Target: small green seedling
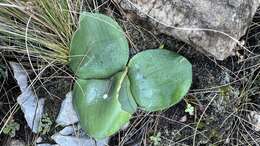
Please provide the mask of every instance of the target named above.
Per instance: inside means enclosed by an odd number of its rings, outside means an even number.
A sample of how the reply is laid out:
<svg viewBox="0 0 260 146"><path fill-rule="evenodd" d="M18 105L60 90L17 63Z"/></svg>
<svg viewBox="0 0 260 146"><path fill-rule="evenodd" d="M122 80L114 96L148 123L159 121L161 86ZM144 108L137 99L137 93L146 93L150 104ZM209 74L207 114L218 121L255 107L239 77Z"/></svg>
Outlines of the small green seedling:
<svg viewBox="0 0 260 146"><path fill-rule="evenodd" d="M159 49L164 49L164 44L161 44L159 47Z"/></svg>
<svg viewBox="0 0 260 146"><path fill-rule="evenodd" d="M190 104L188 103L185 110L186 113L190 113L188 114L192 116L193 114L194 116L194 107Z"/></svg>
<svg viewBox="0 0 260 146"><path fill-rule="evenodd" d="M150 136L150 139L153 145L155 146L159 146L161 142L161 134L159 131L156 135L152 136Z"/></svg>
<svg viewBox="0 0 260 146"><path fill-rule="evenodd" d="M10 136L10 137L14 137L16 134L16 130L17 132L20 128L20 124L16 122L12 119L13 120L10 120L4 128L3 131L3 133Z"/></svg>
<svg viewBox="0 0 260 146"><path fill-rule="evenodd" d="M40 121L39 126L39 132L43 135L47 134L50 130L53 123L49 116L47 115L49 114L44 114Z"/></svg>
<svg viewBox="0 0 260 146"><path fill-rule="evenodd" d="M73 91L73 101L74 107L79 116L81 127L85 130L88 135L98 140L111 135L118 131L122 126L128 123L134 112L139 108L149 112L163 110L177 104L189 90L192 80L192 69L191 65L187 59L180 55L171 51L164 49L156 49L144 51L139 53L129 60L129 49L128 42L122 29L113 19L102 14L90 13L85 12L80 15L80 24L78 29L73 36L70 47L70 61L69 66L75 74L76 80Z"/></svg>
<svg viewBox="0 0 260 146"><path fill-rule="evenodd" d="M220 95L224 97L226 96L230 96L229 95L231 91L231 86L229 85L224 86L220 87Z"/></svg>

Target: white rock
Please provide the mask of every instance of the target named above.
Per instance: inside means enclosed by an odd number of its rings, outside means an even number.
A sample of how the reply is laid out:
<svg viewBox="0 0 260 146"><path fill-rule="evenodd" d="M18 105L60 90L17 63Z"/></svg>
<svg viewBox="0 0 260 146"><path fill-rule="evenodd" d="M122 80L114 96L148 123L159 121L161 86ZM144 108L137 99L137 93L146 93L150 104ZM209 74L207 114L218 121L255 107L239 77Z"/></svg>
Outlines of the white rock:
<svg viewBox="0 0 260 146"><path fill-rule="evenodd" d="M15 79L16 79L22 93L17 99L18 104L20 105L23 112L28 125L32 130L35 134L36 133L38 132L39 124L41 118L43 114L43 109L45 100L43 99L38 99L36 95L33 92L31 87L29 86L28 85L28 78L27 73L22 67L20 64L12 62L10 62L10 64L13 70Z"/></svg>
<svg viewBox="0 0 260 146"><path fill-rule="evenodd" d="M87 137L83 134L78 131L80 131L79 128L81 127L73 126L70 126L66 127L62 130L59 132L55 134L51 137L58 145L63 146L95 146L95 142L94 140ZM96 142L96 146L107 146L109 139L110 138L106 138L102 140Z"/></svg>
<svg viewBox="0 0 260 146"><path fill-rule="evenodd" d="M260 112L252 111L250 113L251 118L250 116L250 121L252 125L253 123L253 129L258 132L260 131Z"/></svg>
<svg viewBox="0 0 260 146"><path fill-rule="evenodd" d="M17 140L11 140L8 146L25 146L25 143L23 141Z"/></svg>
<svg viewBox="0 0 260 146"><path fill-rule="evenodd" d="M135 12L144 19L150 21L146 23L152 24L159 32L167 34L185 42L191 45L199 51L215 57L219 60L222 60L231 55L235 55L236 46L242 36L244 36L257 9L260 4L260 0L115 0L122 8L126 10Z"/></svg>
<svg viewBox="0 0 260 146"><path fill-rule="evenodd" d="M105 139L97 141L96 145L99 146L108 146L109 138L105 138Z"/></svg>
<svg viewBox="0 0 260 146"><path fill-rule="evenodd" d="M53 138L55 142L61 146L91 146L95 145L95 142L93 140L85 138L80 138L73 136L65 136L58 134L54 134L56 135L52 136L52 140Z"/></svg>
<svg viewBox="0 0 260 146"><path fill-rule="evenodd" d="M98 141L94 142L96 141L85 136L69 136L61 135L60 133L56 133L56 134L52 136L52 138L58 145L63 146L95 146L93 145L98 146L107 146L109 139L110 138L108 138Z"/></svg>
<svg viewBox="0 0 260 146"><path fill-rule="evenodd" d="M65 126L73 124L78 122L79 120L75 111L73 107L72 100L72 92L68 92L70 93L67 93L66 97L63 102L62 102L60 111L58 116L56 120L56 123L59 125L61 125Z"/></svg>
<svg viewBox="0 0 260 146"><path fill-rule="evenodd" d="M67 127L66 127L59 132L59 134L63 135L64 136L74 135L76 133L76 129L75 128L77 127L69 126Z"/></svg>
<svg viewBox="0 0 260 146"><path fill-rule="evenodd" d="M47 144L38 144L35 146L59 146L61 145L53 144L55 145Z"/></svg>
<svg viewBox="0 0 260 146"><path fill-rule="evenodd" d="M36 143L41 143L43 139L42 137L38 137L36 140Z"/></svg>

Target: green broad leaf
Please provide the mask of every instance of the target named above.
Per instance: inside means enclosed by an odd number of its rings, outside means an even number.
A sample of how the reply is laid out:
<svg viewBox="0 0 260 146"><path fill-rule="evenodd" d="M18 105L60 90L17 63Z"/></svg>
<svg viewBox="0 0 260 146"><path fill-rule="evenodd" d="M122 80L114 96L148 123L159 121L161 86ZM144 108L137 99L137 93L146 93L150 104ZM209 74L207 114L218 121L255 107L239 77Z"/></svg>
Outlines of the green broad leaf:
<svg viewBox="0 0 260 146"><path fill-rule="evenodd" d="M101 14L85 12L80 15L80 22L78 30L74 34L71 42L70 51L70 61L69 65L72 70L76 76L82 79L103 78L107 78L123 69L126 65L128 61L129 55L129 49L127 40L123 31L116 21L109 17Z"/></svg>
<svg viewBox="0 0 260 146"><path fill-rule="evenodd" d="M73 101L74 107L79 117L81 126L86 132L90 136L96 139L101 139L110 136L118 131L122 126L128 122L131 117L131 114L136 111L136 106L132 98L131 93L129 93L129 81L127 77L126 78L127 71L118 73L109 79L96 79L86 80L78 79L75 85L73 92Z"/></svg>
<svg viewBox="0 0 260 146"><path fill-rule="evenodd" d="M183 57L182 56L170 51L161 49L157 49L155 50L150 50L142 52L136 55L130 60L129 65L129 70L128 74L131 84L131 88L132 94L135 99L136 103L142 108L147 111L156 111L165 109L179 102L188 91L191 85L192 81L192 67L188 60Z"/></svg>

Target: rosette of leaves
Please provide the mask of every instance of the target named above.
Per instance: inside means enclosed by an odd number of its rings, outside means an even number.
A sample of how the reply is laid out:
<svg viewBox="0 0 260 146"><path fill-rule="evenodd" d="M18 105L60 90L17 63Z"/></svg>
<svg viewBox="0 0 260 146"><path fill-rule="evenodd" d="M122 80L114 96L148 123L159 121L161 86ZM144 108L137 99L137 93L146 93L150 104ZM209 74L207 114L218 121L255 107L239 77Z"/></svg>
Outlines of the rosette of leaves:
<svg viewBox="0 0 260 146"><path fill-rule="evenodd" d="M180 55L170 51L162 49L156 49L144 51L139 53L129 60L129 50L128 43L123 31L117 23L111 18L101 14L83 12L80 17L80 24L78 29L74 34L71 42L70 51L70 61L69 66L75 74L76 79L73 91L73 101L74 107L79 116L81 127L85 130L88 135L98 140L111 135L118 131L121 127L129 121L133 113L139 108L148 111L156 111L165 109L177 104L189 90L192 80L192 70L190 62Z"/></svg>

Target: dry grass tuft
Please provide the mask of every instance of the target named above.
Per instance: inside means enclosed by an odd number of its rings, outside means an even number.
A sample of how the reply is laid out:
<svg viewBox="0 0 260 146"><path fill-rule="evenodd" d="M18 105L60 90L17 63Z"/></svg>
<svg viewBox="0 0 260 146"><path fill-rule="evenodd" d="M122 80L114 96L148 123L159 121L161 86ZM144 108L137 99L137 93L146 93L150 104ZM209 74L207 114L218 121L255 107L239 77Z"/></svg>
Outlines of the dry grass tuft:
<svg viewBox="0 0 260 146"><path fill-rule="evenodd" d="M22 57L22 54L29 58L26 59L36 60L40 59L41 61L48 62L53 62L62 64L66 64L68 61L69 49L69 45L71 37L77 26L78 18L78 14L81 8L81 0L48 0L32 1L4 0L0 2L0 44L1 52L8 52L16 54L18 53L17 57Z"/></svg>

